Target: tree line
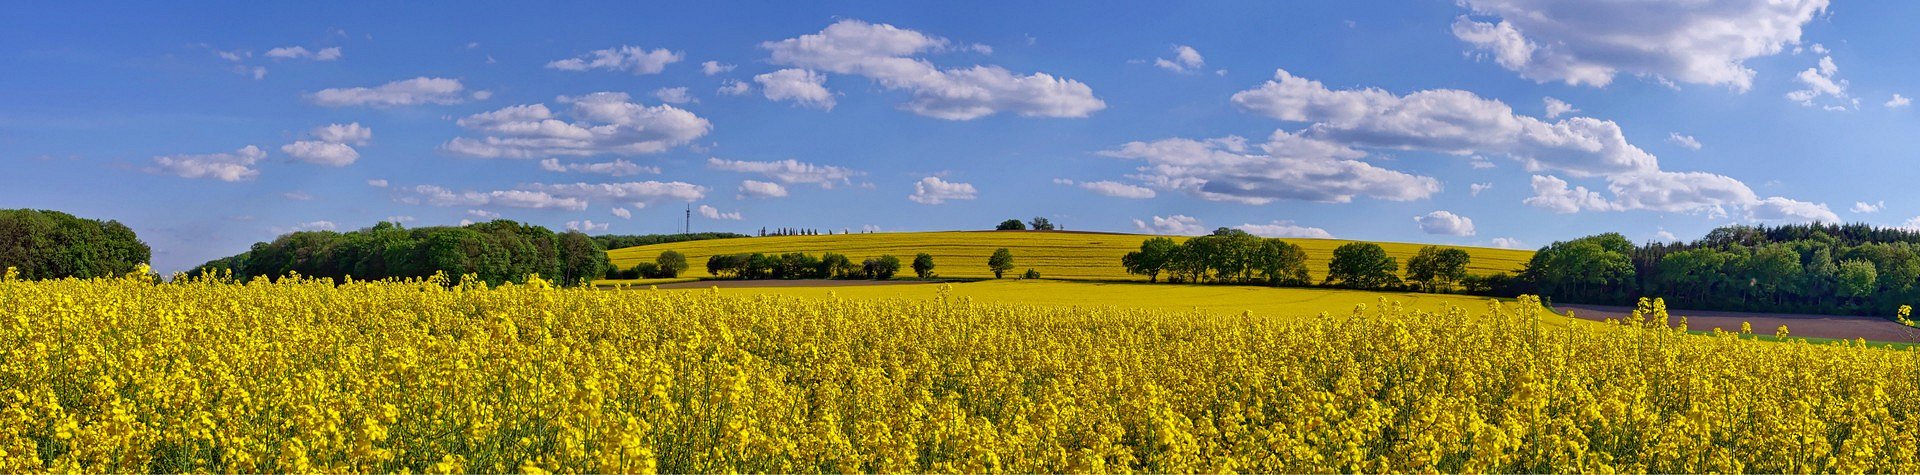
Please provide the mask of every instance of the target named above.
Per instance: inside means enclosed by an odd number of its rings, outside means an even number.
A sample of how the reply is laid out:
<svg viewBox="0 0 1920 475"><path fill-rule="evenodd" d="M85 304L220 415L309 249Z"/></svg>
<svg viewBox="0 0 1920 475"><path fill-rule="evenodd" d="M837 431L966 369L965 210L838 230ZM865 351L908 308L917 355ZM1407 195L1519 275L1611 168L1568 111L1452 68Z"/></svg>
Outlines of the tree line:
<svg viewBox="0 0 1920 475"><path fill-rule="evenodd" d="M81 218L58 211L22 209L0 210L0 272L11 266L21 279L86 278L123 275L134 271L151 259L151 250L130 228L116 221L104 221Z"/></svg>
<svg viewBox="0 0 1920 475"><path fill-rule="evenodd" d="M1649 243L1637 246L1616 232L1553 243L1538 251L1513 287L1502 293L1538 293L1558 301L1604 304L1630 304L1640 296L1662 296L1671 307L1691 309L1869 315L1890 315L1900 305L1920 301L1920 232L1894 228L1876 228L1865 225L1810 224L1778 226L1726 226L1690 243Z"/></svg>
<svg viewBox="0 0 1920 475"><path fill-rule="evenodd" d="M189 274L230 271L234 277L244 280L262 276L276 278L297 273L302 276L370 280L393 278L428 277L440 271L457 280L470 275L490 285L525 282L532 274L565 285L581 284L602 276L610 265L603 247L591 237L576 231L556 233L546 228L503 219L457 227L445 226L409 228L387 221L365 229L347 232L311 231L287 233L270 242L255 243L247 252L202 264Z"/></svg>
<svg viewBox="0 0 1920 475"><path fill-rule="evenodd" d="M702 240L750 237L743 234L724 232L702 232L704 233L674 234L624 235L600 235L591 237L604 249L609 250L649 245Z"/></svg>
<svg viewBox="0 0 1920 475"><path fill-rule="evenodd" d="M1280 239L1258 237L1241 230L1223 227L1206 236L1195 237L1179 243L1168 237L1157 237L1144 240L1139 250L1124 255L1120 261L1129 273L1147 276L1150 282L1157 282L1163 272L1173 283L1214 283L1280 286L1312 286L1303 248ZM1448 292L1476 279L1465 272L1471 256L1464 250L1431 246L1423 248L1407 262L1405 280L1401 275L1401 264L1376 243L1354 242L1335 248L1325 277L1318 285L1344 288Z"/></svg>

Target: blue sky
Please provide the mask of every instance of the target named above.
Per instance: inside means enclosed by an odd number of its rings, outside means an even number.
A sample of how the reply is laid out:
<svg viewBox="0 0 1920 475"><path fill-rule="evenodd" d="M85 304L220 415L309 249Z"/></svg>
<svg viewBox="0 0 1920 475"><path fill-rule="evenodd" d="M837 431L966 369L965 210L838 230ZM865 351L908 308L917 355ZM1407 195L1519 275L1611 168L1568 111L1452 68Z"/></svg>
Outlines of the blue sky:
<svg viewBox="0 0 1920 475"><path fill-rule="evenodd" d="M16 5L0 22L0 207L54 209L127 223L155 248L156 268L178 271L295 229L354 229L392 218L417 227L502 217L554 227L627 234L676 232L690 203L696 230L753 232L764 226L893 231L985 228L1004 218L1046 216L1069 229L1190 234L1230 225L1262 234L1525 247L1614 230L1637 240L1691 239L1720 224L1842 221L1910 227L1920 200L1908 197L1920 124L1911 105L1919 39L1906 24L1920 3L1712 2L1649 6L1636 2L1469 0L1462 2L1216 2L1191 5L1021 2L784 4L707 2L698 7L624 4L525 5L481 9L465 3Z"/></svg>

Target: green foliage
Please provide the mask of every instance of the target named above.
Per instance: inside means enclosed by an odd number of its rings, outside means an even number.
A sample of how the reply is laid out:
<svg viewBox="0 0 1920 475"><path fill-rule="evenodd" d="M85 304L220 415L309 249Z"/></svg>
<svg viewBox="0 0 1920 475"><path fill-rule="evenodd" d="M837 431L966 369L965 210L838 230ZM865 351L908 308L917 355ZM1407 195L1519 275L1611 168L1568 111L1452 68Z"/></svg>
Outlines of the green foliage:
<svg viewBox="0 0 1920 475"><path fill-rule="evenodd" d="M1035 217L1030 222L1030 229L1038 231L1050 231L1055 230L1055 226L1046 217Z"/></svg>
<svg viewBox="0 0 1920 475"><path fill-rule="evenodd" d="M998 224L995 228L995 230L1026 230L1026 224L1020 220L1016 219L1009 219Z"/></svg>
<svg viewBox="0 0 1920 475"><path fill-rule="evenodd" d="M1143 241L1139 251L1131 252L1122 257L1122 263L1129 274L1144 275L1149 277L1150 282L1156 282L1160 273L1164 270L1179 251L1180 247L1172 239L1165 237L1155 237Z"/></svg>
<svg viewBox="0 0 1920 475"><path fill-rule="evenodd" d="M563 285L577 285L591 278L609 274L606 254L595 240L579 232L557 234L545 228L504 220L498 220L461 227L430 227L407 229L396 223L383 222L369 228L342 233L329 231L297 232L283 235L270 242L255 243L246 253L212 261L189 272L195 274L230 269L236 278L279 277L295 273L310 277L371 280L390 278L422 278L441 272L458 280L469 274L490 285L523 281L535 274Z"/></svg>
<svg viewBox="0 0 1920 475"><path fill-rule="evenodd" d="M1014 259L1011 251L1006 248L999 248L989 257L988 264L996 278L1002 278L1005 271L1010 270L1014 267Z"/></svg>
<svg viewBox="0 0 1920 475"><path fill-rule="evenodd" d="M1041 278L1041 274L1037 270L1030 268L1022 275L1022 279L1037 279Z"/></svg>
<svg viewBox="0 0 1920 475"><path fill-rule="evenodd" d="M915 257L912 263L912 268L918 278L925 279L934 277L933 271L935 267L933 256L927 253L918 253Z"/></svg>
<svg viewBox="0 0 1920 475"><path fill-rule="evenodd" d="M661 253L655 260L655 264L661 277L668 278L678 277L683 272L689 268L689 265L684 254L676 251L669 250Z"/></svg>
<svg viewBox="0 0 1920 475"><path fill-rule="evenodd" d="M897 257L890 255L883 255L879 257L866 260L863 264L863 269L868 278L879 280L889 280L901 269L901 262Z"/></svg>
<svg viewBox="0 0 1920 475"><path fill-rule="evenodd" d="M1365 289L1377 289L1388 288L1400 285L1399 270L1396 259L1387 255L1384 249L1377 244L1362 242L1352 242L1336 248L1330 261L1328 274L1323 284Z"/></svg>
<svg viewBox="0 0 1920 475"><path fill-rule="evenodd" d="M14 209L0 211L0 272L9 266L17 269L19 279L86 278L125 275L151 259L151 250L131 229L116 221L103 221L79 218L63 212L40 210Z"/></svg>
<svg viewBox="0 0 1920 475"><path fill-rule="evenodd" d="M1443 292L1452 291L1453 285L1467 278L1467 267L1470 261L1470 255L1464 250L1453 248L1442 248L1435 246L1425 246L1416 255L1408 259L1406 267L1408 280L1418 283L1428 292Z"/></svg>
<svg viewBox="0 0 1920 475"><path fill-rule="evenodd" d="M1150 281L1157 281L1158 274L1165 270L1171 282L1251 283L1292 286L1310 284L1306 267L1307 254L1300 247L1277 239L1264 239L1237 229L1221 228L1211 235L1198 237L1176 244L1171 238L1157 237L1143 241L1140 250L1122 256L1122 264L1130 274L1148 275Z"/></svg>

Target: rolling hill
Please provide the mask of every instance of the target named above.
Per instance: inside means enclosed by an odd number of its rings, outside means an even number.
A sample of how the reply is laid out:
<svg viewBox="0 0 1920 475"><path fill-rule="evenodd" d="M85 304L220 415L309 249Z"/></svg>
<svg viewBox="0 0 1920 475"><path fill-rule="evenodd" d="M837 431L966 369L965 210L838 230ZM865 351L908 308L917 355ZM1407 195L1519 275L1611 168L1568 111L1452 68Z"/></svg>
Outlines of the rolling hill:
<svg viewBox="0 0 1920 475"><path fill-rule="evenodd" d="M934 255L937 275L952 278L980 278L993 277L985 262L995 249L1005 247L1015 255L1015 274L1031 268L1047 278L1086 280L1144 280L1142 276L1128 275L1120 265L1121 256L1136 249L1151 235L1062 231L950 231L734 238L671 243L608 250L612 263L623 268L654 260L662 251L675 250L687 256L690 267L685 277L707 277L705 262L712 255L756 252L770 254L799 252L816 255L828 252L844 254L856 262L889 253L909 262L915 254L923 252ZM1518 273L1535 251L1456 246L1471 253L1470 274ZM1301 246L1308 256L1308 268L1315 280L1323 277L1333 249L1351 240L1290 238L1285 241ZM1426 244L1380 242L1388 253L1404 262ZM1187 238L1172 236L1178 242Z"/></svg>

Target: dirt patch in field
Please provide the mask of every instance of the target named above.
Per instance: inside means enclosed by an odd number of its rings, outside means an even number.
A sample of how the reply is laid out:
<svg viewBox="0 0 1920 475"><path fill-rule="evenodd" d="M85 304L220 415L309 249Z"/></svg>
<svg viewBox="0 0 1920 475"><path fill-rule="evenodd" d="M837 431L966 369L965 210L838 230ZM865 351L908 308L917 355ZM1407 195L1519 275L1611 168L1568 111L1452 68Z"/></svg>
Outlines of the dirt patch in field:
<svg viewBox="0 0 1920 475"><path fill-rule="evenodd" d="M1895 342L1909 342L1909 328L1887 319L1878 317L1846 316L1679 310L1669 309L1671 324L1678 326L1681 316L1687 317L1689 330L1709 330L1717 328L1730 332L1739 332L1743 322L1750 322L1755 334L1773 335L1780 325L1788 326L1790 336L1801 337L1845 339L1863 338L1870 341ZM1577 318L1589 320L1628 319L1634 308L1624 307L1574 304L1554 306L1560 311L1572 310Z"/></svg>
<svg viewBox="0 0 1920 475"><path fill-rule="evenodd" d="M661 289L681 289L694 288L701 289L713 287L728 288L812 287L841 287L891 285L910 285L940 283L936 281L896 280L881 281L873 280L797 279L799 280L712 280L661 284L656 286Z"/></svg>

